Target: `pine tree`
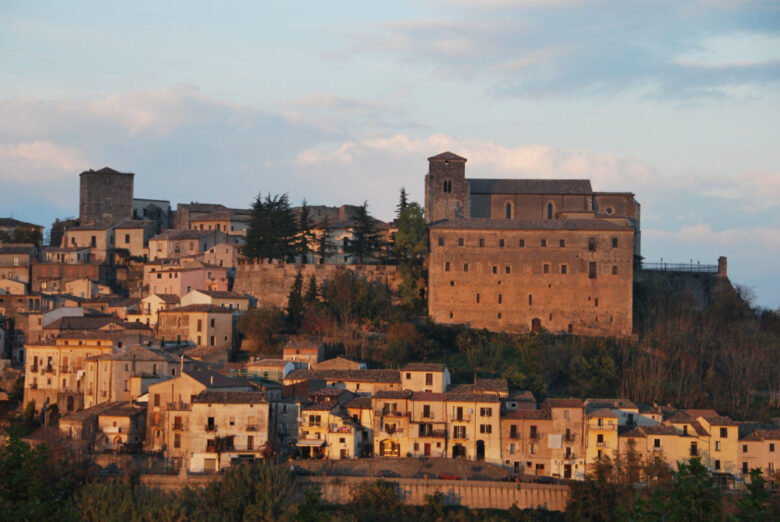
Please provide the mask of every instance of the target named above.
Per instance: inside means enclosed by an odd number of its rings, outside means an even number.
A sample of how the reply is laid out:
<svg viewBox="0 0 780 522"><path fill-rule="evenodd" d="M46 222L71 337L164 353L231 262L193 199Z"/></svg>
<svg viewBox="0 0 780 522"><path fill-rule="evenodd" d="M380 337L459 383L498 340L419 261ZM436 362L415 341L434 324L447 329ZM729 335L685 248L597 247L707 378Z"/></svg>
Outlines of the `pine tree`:
<svg viewBox="0 0 780 522"><path fill-rule="evenodd" d="M287 316L288 322L293 330L296 331L300 328L304 310L302 291L303 282L302 273L299 271L296 276L288 297Z"/></svg>
<svg viewBox="0 0 780 522"><path fill-rule="evenodd" d="M397 217L399 217L403 211L408 205L408 199L405 187L401 187L400 192L399 202L396 208L397 213Z"/></svg>
<svg viewBox="0 0 780 522"><path fill-rule="evenodd" d="M304 199L299 212L298 227L300 232L298 244L299 254L305 259L306 255L312 252L311 246L311 242L314 237L313 228L314 224L311 215L310 209L305 199Z"/></svg>
<svg viewBox="0 0 780 522"><path fill-rule="evenodd" d="M313 273L310 278L306 293L305 292L304 301L307 305L313 303L317 301L317 282L316 277Z"/></svg>
<svg viewBox="0 0 780 522"><path fill-rule="evenodd" d="M376 221L368 212L368 204L366 200L364 204L358 207L355 215L352 220L353 224L353 238L348 244L345 249L347 253L356 257L359 264L364 264L365 260L371 258L380 248L379 233L376 225Z"/></svg>
<svg viewBox="0 0 780 522"><path fill-rule="evenodd" d="M315 254L322 263L326 262L328 257L335 251L335 247L332 242L333 231L331 227L331 220L325 215L319 223L318 227L320 231L317 241Z"/></svg>
<svg viewBox="0 0 780 522"><path fill-rule="evenodd" d="M299 252L299 224L289 204L287 195L267 195L263 201L261 193L259 194L252 206L252 213L242 253L247 256L255 259L284 260L295 255Z"/></svg>

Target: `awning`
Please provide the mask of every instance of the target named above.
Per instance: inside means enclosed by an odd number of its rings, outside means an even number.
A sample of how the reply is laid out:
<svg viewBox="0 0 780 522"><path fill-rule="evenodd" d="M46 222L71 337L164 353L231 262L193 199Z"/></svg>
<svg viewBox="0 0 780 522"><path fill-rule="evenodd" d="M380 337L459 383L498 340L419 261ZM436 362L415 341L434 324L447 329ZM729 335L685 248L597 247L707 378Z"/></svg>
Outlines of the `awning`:
<svg viewBox="0 0 780 522"><path fill-rule="evenodd" d="M297 442L296 446L301 447L320 447L324 445L325 444L325 440L301 440Z"/></svg>

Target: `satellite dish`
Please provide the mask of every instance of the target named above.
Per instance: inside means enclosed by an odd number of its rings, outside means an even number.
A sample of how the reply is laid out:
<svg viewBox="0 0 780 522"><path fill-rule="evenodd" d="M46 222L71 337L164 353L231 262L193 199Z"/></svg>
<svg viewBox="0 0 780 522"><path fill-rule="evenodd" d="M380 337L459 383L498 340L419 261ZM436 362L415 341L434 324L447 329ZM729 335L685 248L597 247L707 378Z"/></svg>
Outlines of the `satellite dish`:
<svg viewBox="0 0 780 522"><path fill-rule="evenodd" d="M474 410L470 408L469 407L468 412L469 414L473 414L474 412Z"/></svg>

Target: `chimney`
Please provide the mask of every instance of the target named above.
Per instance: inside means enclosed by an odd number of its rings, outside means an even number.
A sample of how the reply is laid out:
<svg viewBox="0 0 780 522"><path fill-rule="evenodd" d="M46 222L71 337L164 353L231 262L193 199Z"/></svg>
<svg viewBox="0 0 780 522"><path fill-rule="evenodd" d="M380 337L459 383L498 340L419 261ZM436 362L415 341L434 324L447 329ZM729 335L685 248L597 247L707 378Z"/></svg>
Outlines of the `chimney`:
<svg viewBox="0 0 780 522"><path fill-rule="evenodd" d="M721 256L718 260L718 276L723 277L727 277L727 257L723 256Z"/></svg>

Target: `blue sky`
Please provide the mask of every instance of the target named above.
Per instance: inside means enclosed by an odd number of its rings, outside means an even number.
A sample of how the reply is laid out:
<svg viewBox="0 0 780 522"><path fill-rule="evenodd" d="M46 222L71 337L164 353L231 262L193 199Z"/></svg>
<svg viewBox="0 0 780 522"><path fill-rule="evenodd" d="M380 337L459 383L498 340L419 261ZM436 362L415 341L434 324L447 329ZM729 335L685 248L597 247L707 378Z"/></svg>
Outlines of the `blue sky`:
<svg viewBox="0 0 780 522"><path fill-rule="evenodd" d="M400 185L421 201L427 156L449 149L468 158L467 175L474 177L546 177L591 178L596 190L632 190L642 205L643 253L648 260L715 262L719 255L728 256L731 281L753 287L762 306L780 306L780 3L743 0L656 1L538 0L419 0L415 2L228 2L10 2L0 3L0 214L44 224L77 213L79 171L106 166L136 173L136 195L179 202L202 201L247 207L258 192L288 192L292 201L317 204L368 203L377 217L390 219Z"/></svg>

